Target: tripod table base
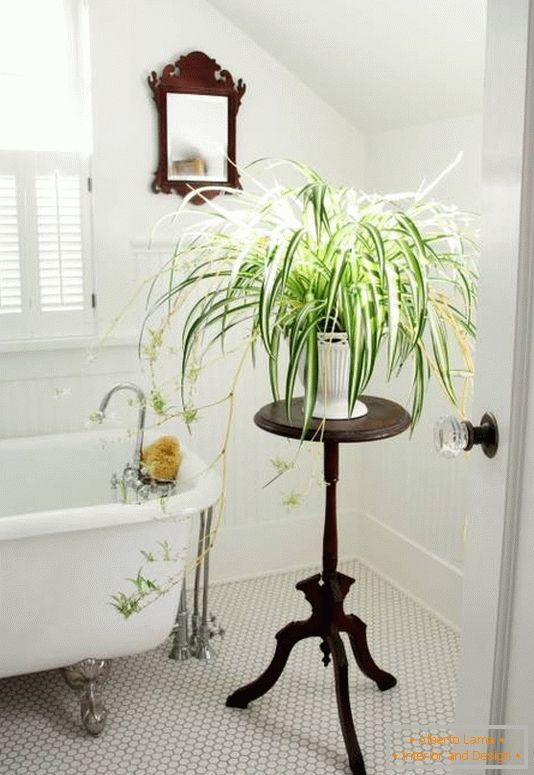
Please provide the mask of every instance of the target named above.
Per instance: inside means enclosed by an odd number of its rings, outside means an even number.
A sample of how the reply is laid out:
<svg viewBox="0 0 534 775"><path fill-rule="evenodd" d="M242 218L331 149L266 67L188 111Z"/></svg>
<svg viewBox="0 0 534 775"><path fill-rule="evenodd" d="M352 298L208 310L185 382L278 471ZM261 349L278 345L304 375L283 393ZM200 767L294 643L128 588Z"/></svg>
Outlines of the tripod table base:
<svg viewBox="0 0 534 775"><path fill-rule="evenodd" d="M365 767L352 716L349 694L347 657L340 633L347 633L355 659L361 671L374 682L382 692L396 685L395 677L377 666L369 650L366 633L366 625L358 616L344 613L343 602L354 581L351 577L336 571L331 574L317 574L298 583L295 587L303 593L313 609L309 619L289 623L276 634L276 649L271 662L265 671L254 681L238 689L226 699L226 705L230 707L245 708L272 688L282 673L294 646L300 641L309 637L321 638L320 646L325 666L333 661L339 719L351 769L355 775L365 775Z"/></svg>

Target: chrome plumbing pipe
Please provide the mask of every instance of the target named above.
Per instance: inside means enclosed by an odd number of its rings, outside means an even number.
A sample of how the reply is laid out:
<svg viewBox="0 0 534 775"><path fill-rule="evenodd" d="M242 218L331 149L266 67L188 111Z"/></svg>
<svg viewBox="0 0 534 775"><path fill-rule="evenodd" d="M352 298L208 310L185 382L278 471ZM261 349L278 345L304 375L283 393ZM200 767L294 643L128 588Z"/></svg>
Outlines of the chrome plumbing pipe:
<svg viewBox="0 0 534 775"><path fill-rule="evenodd" d="M213 634L210 630L209 621L208 601L209 581L209 556L211 537L211 530L213 511L211 506L207 512L204 523L203 540L203 579L202 602L202 614L196 652L197 658L209 661L213 656L213 649L210 642Z"/></svg>
<svg viewBox="0 0 534 775"><path fill-rule="evenodd" d="M198 657L199 643L201 629L199 599L200 595L200 585L201 567L203 560L204 540L206 521L206 513L203 509L200 514L199 529L197 549L197 561L195 569L195 573L193 599L193 607L190 645L192 654Z"/></svg>
<svg viewBox="0 0 534 775"><path fill-rule="evenodd" d="M215 635L224 636L224 630L220 627L215 627L216 618L209 615L209 556L213 515L213 506L200 512L198 540L197 547L197 563L195 569L193 596L193 610L191 616L191 635L188 634L189 613L187 609L185 586L183 591L175 627L173 646L169 655L172 659L182 660L192 656L204 661L210 661L215 654L211 641ZM202 603L200 599L201 578L202 580ZM185 642L189 643L187 651L184 646Z"/></svg>
<svg viewBox="0 0 534 775"><path fill-rule="evenodd" d="M187 606L187 595L186 580L184 576L176 622L173 629L174 636L173 645L168 657L177 661L186 661L191 655L189 633L189 614Z"/></svg>

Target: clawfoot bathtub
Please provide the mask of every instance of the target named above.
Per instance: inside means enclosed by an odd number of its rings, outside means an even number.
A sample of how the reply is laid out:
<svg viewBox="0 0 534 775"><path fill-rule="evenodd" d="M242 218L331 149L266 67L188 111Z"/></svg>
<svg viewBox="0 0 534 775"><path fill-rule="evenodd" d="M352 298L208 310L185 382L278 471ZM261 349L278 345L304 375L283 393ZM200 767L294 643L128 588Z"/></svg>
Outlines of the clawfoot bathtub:
<svg viewBox="0 0 534 775"><path fill-rule="evenodd" d="M106 719L99 688L109 672L109 660L154 648L170 634L174 623L182 585L178 584L140 613L124 619L110 603L113 594L134 589L128 581L143 563L142 550L154 552L157 561L148 563L144 574L161 582L183 570L188 548L192 518L216 502L220 493L219 477L195 455L185 448L175 493L162 504L156 499L140 504L111 503L109 483L112 472L122 470L131 453L131 441L121 432L96 430L81 433L3 440L0 445L0 678L61 667L68 684L79 693L84 726L93 734L99 734ZM159 545L168 543L173 561L165 560Z"/></svg>

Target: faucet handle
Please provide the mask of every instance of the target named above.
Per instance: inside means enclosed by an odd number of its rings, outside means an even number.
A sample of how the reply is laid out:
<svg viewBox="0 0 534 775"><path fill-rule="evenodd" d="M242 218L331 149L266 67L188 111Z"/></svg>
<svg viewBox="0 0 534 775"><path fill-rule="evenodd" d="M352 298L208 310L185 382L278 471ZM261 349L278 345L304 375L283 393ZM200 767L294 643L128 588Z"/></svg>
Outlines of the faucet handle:
<svg viewBox="0 0 534 775"><path fill-rule="evenodd" d="M125 466L123 472L123 480L126 485L135 485L139 478L139 474L129 461Z"/></svg>
<svg viewBox="0 0 534 775"><path fill-rule="evenodd" d="M143 502L148 501L152 496L152 487L148 484L141 484L137 489L137 493L138 501Z"/></svg>

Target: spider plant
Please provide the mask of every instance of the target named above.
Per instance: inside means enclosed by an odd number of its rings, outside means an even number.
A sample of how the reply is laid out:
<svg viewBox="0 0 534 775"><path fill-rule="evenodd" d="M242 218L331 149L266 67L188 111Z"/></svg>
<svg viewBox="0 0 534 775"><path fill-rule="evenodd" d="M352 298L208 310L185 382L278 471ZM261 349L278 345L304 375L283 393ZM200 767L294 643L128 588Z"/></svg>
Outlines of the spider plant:
<svg viewBox="0 0 534 775"><path fill-rule="evenodd" d="M388 379L410 364L412 372L411 410L413 426L420 418L429 379L433 374L454 406L459 406L456 378L472 372L471 347L475 334L474 311L476 296L476 240L469 235L470 217L418 193L378 196L328 184L314 170L295 162L286 162L302 176L299 185L260 187L258 194L235 190L225 206L212 203L205 220L184 232L168 265L168 289L151 302L149 316L166 305L170 315L192 289L200 289L200 296L190 303L182 334L182 375L217 342L223 346L228 332L241 325L253 342L260 342L268 356L270 385L274 399L283 396L290 412L300 360L305 359L304 428L309 425L319 386L318 333L346 332L350 354L348 394L350 411L372 376L382 350ZM453 368L453 359L459 359L461 368ZM288 357L282 355L286 342Z"/></svg>

